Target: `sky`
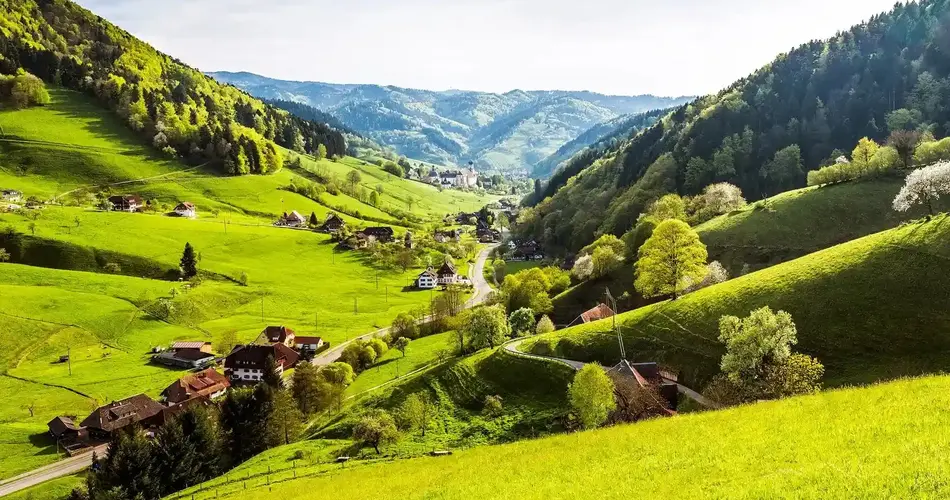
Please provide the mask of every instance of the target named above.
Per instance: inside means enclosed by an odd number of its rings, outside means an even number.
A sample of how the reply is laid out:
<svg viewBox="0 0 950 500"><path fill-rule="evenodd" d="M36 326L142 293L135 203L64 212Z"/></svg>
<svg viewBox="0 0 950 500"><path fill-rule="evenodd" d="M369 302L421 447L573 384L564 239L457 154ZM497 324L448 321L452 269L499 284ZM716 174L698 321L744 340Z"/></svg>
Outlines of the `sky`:
<svg viewBox="0 0 950 500"><path fill-rule="evenodd" d="M667 96L698 95L715 92L773 60L775 56L809 40L826 38L891 8L894 0L490 0L79 0L80 4L171 55L203 71L247 71L278 79L343 83L366 83L438 90L459 89L504 92L511 90L585 90L618 95L654 94Z"/></svg>

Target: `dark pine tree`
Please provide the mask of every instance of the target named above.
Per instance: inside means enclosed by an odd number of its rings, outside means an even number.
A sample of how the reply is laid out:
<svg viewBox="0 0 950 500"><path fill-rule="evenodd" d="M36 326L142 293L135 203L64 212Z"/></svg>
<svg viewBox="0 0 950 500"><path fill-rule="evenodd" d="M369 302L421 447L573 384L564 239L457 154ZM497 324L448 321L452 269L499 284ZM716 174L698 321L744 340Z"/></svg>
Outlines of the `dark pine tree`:
<svg viewBox="0 0 950 500"><path fill-rule="evenodd" d="M314 212L312 212L309 219L309 224L311 227L315 227L319 225L319 221L317 217Z"/></svg>
<svg viewBox="0 0 950 500"><path fill-rule="evenodd" d="M282 389L284 385L281 374L278 370L278 366L273 356L269 355L266 359L261 382L274 389Z"/></svg>
<svg viewBox="0 0 950 500"><path fill-rule="evenodd" d="M194 249L189 243L186 243L180 263L180 268L182 276L186 278L190 278L196 276L198 271L197 268L197 261Z"/></svg>

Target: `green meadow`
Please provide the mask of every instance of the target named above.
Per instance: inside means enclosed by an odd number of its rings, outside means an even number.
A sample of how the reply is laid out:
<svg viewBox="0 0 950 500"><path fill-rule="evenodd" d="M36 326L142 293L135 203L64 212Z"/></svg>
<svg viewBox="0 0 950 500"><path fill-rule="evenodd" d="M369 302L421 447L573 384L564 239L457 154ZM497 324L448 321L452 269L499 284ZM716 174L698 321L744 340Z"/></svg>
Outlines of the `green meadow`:
<svg viewBox="0 0 950 500"><path fill-rule="evenodd" d="M389 349L374 366L362 372L346 390L347 396L356 396L384 384L392 382L402 376L438 362L440 358L450 359L455 353L454 340L455 332L447 332L424 337L411 341L405 355L395 349Z"/></svg>
<svg viewBox="0 0 950 500"><path fill-rule="evenodd" d="M789 312L797 325L799 343L795 349L818 358L826 366L825 383L829 386L870 383L903 376L940 372L950 368L950 298L940 277L950 272L950 217L939 216L930 221L918 221L840 245L694 292L679 298L630 311L617 316L627 351L633 361L658 361L680 373L680 380L700 391L717 372L724 347L718 340L718 322L722 315L745 316L762 305ZM609 320L568 328L540 338L564 358L615 362L620 356L616 338Z"/></svg>
<svg viewBox="0 0 950 500"><path fill-rule="evenodd" d="M461 451L449 457L429 457L314 470L311 476L294 480L289 472L273 476L271 485L250 482L246 490L238 483L197 494L194 498L273 498L314 500L335 498L412 499L518 498L523 499L608 499L629 491L646 498L939 498L947 496L950 467L943 458L950 450L950 442L937 431L950 425L950 414L942 409L950 404L950 377L933 377L899 381L874 387L841 390L690 415Z"/></svg>
<svg viewBox="0 0 950 500"><path fill-rule="evenodd" d="M149 364L150 349L179 340L210 340L221 353L232 343L253 341L265 325L280 324L293 328L301 335L317 335L334 344L388 325L398 313L423 306L438 292L412 290L410 286L419 269L395 270L378 267L367 254L336 250L328 235L271 226L280 212L294 210L323 219L332 208L283 189L307 178L289 167L271 176L225 177L202 167L189 167L153 152L88 98L75 92L52 90L54 102L48 107L0 113L0 187L22 190L25 195L63 203L24 213L0 213L0 230L14 229L25 242L23 264L0 263L0 392L7 396L0 404L0 479L52 462L60 456L45 432L45 423L58 414L84 417L97 405L143 392L155 397L183 372ZM411 197L413 215L435 227L449 210L476 210L495 198L438 189L395 177L349 157L337 162L325 160L318 163L341 177L358 168L367 189L382 185L383 201L376 208L344 195L326 197L327 205L340 205L365 216L389 220L400 237L406 228L386 210L410 210L404 199ZM103 191L139 195L169 208L184 200L197 204L200 218L191 220L150 213L103 212L92 209L92 194ZM173 281L185 243L193 244L200 257L201 283ZM349 225L366 226L380 223L344 215ZM72 363L57 362L68 351ZM303 165L317 165L316 160L306 158ZM247 287L238 283L246 275Z"/></svg>

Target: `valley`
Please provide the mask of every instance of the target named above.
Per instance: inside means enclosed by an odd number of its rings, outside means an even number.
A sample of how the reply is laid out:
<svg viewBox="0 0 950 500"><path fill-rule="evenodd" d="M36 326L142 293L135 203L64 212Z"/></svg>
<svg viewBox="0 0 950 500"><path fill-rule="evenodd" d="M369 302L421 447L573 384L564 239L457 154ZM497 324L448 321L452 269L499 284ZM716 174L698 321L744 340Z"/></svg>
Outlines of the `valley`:
<svg viewBox="0 0 950 500"><path fill-rule="evenodd" d="M625 495L680 498L940 498L948 496L944 405L950 383L950 296L942 279L950 273L950 56L946 48L950 3L940 0L901 3L827 39L806 42L717 92L699 98L609 95L590 91L448 91L269 79L246 44L247 72L201 72L185 62L208 56L200 51L171 55L71 0L0 2L0 395L0 497L16 500L131 500L249 498L590 499ZM237 18L265 23L269 13L235 5L218 17L209 38L233 31ZM291 34L269 56L283 62L303 51ZM638 74L674 86L656 64ZM565 53L562 71L581 71L577 54ZM623 78L619 68L605 68L599 79ZM204 7L192 6L179 15L199 19ZM628 47L623 63L636 65L638 51ZM586 17L571 28L592 36ZM324 26L353 20L314 16ZM227 62L233 48L213 48ZM327 67L335 53L312 59ZM253 30L239 35L260 46Z"/></svg>

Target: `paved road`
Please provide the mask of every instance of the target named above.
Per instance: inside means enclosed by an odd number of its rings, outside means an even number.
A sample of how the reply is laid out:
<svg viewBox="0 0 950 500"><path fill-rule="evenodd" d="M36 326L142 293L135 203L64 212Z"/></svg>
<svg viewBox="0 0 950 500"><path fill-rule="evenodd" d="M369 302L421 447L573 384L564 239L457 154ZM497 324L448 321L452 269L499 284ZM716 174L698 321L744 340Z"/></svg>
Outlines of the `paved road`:
<svg viewBox="0 0 950 500"><path fill-rule="evenodd" d="M68 458L0 482L0 497L22 490L49 480L79 472L91 466L93 451ZM108 445L103 445L93 450L100 456L106 453Z"/></svg>
<svg viewBox="0 0 950 500"><path fill-rule="evenodd" d="M469 276L474 287L475 293L465 304L466 309L474 307L485 302L493 290L489 283L484 279L483 271L490 253L499 245L495 244L485 248L479 253L473 266L469 270ZM327 365L337 360L344 349L350 344L358 340L364 340L382 336L388 333L391 328L387 327L360 336L342 343L314 357L312 364L316 366L322 366ZM428 316L419 321L423 323L430 321Z"/></svg>
<svg viewBox="0 0 950 500"><path fill-rule="evenodd" d="M551 361L564 364L576 370L580 370L586 363L567 359L543 356L521 352L517 348L525 339L519 339L508 343L504 346L505 350L517 356L545 361ZM669 379L664 379L676 383L679 393L683 394L706 408L715 409L720 409L721 405L707 398L690 388Z"/></svg>

